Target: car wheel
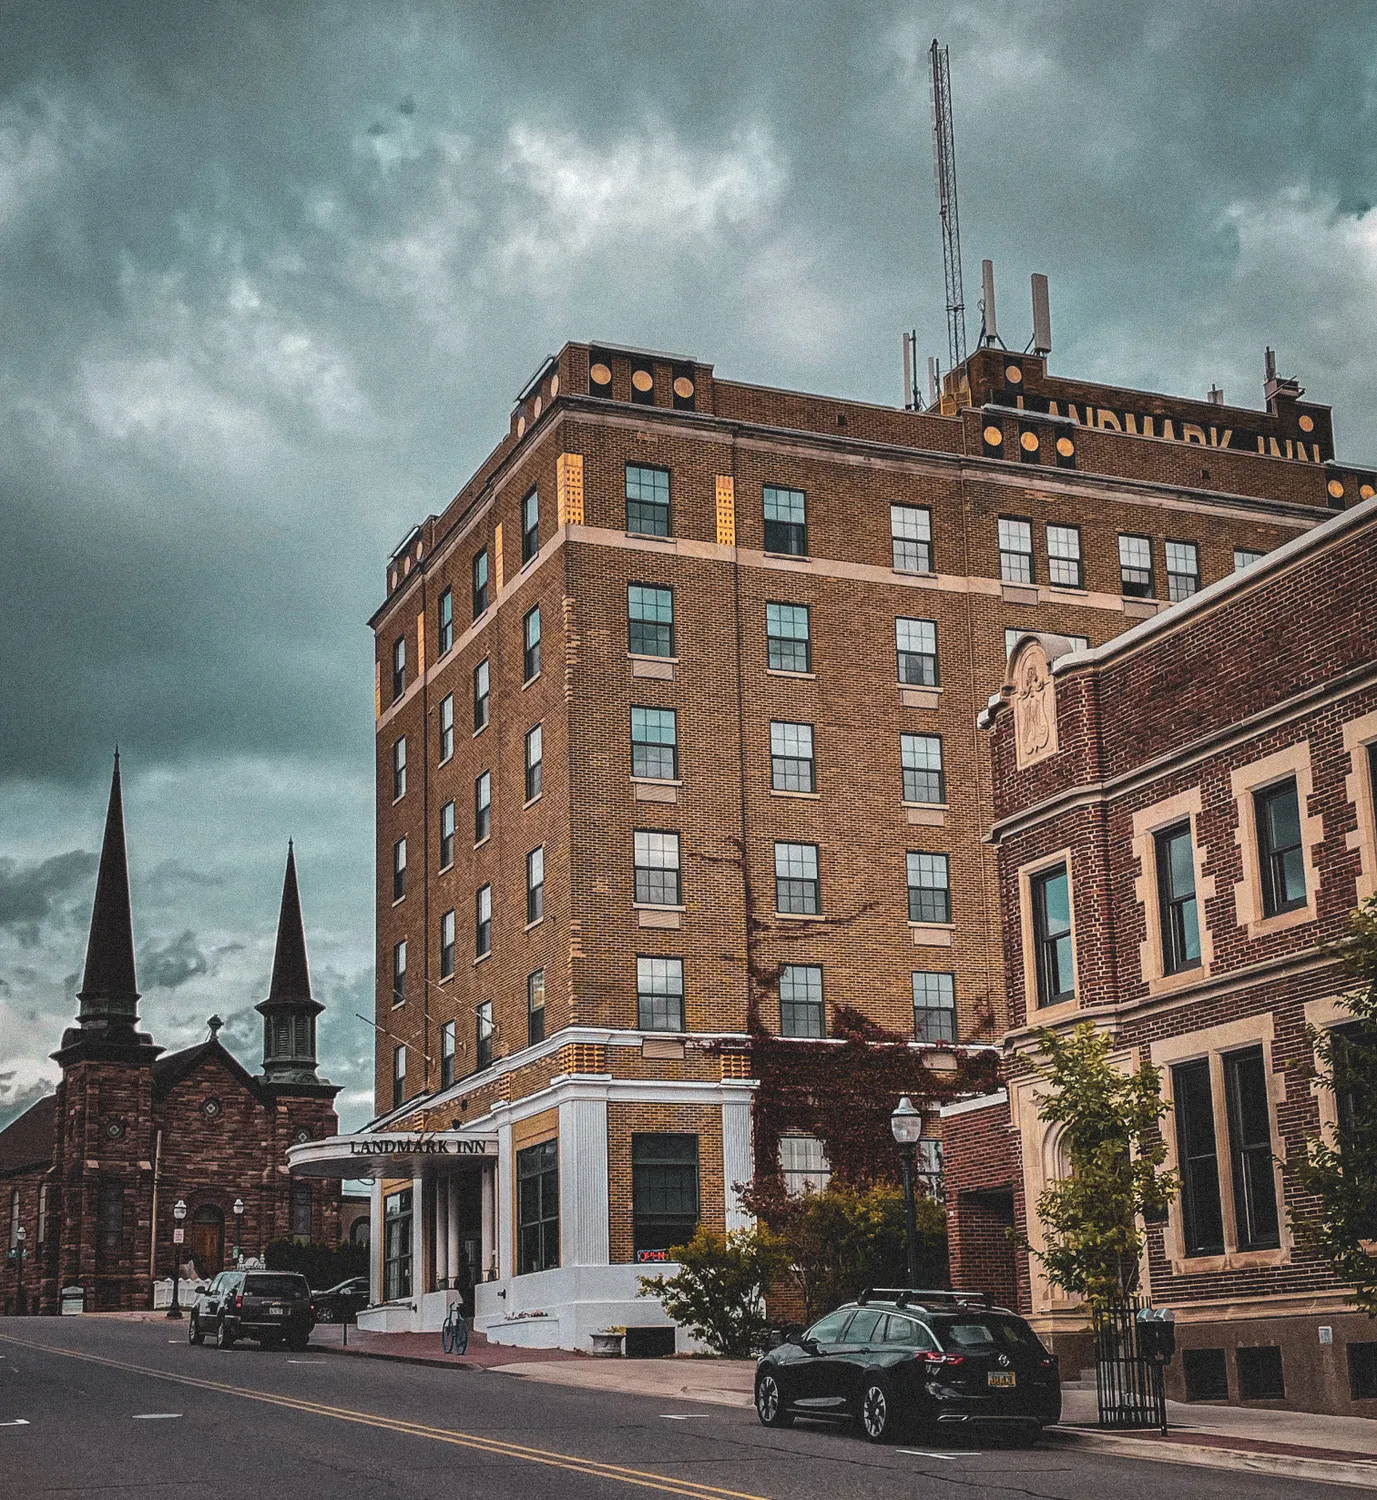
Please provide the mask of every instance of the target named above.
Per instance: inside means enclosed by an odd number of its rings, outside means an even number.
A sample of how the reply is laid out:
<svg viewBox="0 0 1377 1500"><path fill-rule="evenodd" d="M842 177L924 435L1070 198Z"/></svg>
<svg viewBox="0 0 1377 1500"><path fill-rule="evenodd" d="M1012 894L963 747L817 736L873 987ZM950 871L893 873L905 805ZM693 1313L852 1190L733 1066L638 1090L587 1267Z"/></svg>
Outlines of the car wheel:
<svg viewBox="0 0 1377 1500"><path fill-rule="evenodd" d="M755 1389L755 1405L759 1421L766 1427L783 1428L791 1426L794 1418L786 1409L776 1378L768 1372L758 1377Z"/></svg>
<svg viewBox="0 0 1377 1500"><path fill-rule="evenodd" d="M335 1313L333 1308L327 1304L322 1304L317 1306L315 1315L317 1323L330 1323L335 1321Z"/></svg>
<svg viewBox="0 0 1377 1500"><path fill-rule="evenodd" d="M864 1382L858 1418L861 1431L867 1440L874 1443L887 1442L893 1435L895 1423L895 1413L891 1393L886 1384L877 1377L870 1377Z"/></svg>
<svg viewBox="0 0 1377 1500"><path fill-rule="evenodd" d="M198 1346L202 1344L204 1339L204 1333L200 1326L195 1311L188 1316L188 1340L189 1344Z"/></svg>
<svg viewBox="0 0 1377 1500"><path fill-rule="evenodd" d="M234 1334L230 1331L226 1320L222 1317L219 1321L216 1332L216 1344L218 1348L227 1350L233 1347L235 1340Z"/></svg>

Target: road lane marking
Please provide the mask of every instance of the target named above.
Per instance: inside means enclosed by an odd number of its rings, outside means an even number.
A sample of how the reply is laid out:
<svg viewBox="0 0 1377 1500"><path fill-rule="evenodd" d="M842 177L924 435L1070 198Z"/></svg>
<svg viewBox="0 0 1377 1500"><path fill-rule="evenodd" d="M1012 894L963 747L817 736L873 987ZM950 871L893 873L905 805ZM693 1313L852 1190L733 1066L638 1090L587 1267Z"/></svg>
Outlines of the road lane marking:
<svg viewBox="0 0 1377 1500"><path fill-rule="evenodd" d="M643 1470L438 1427L244 1387L135 1364L59 1346L50 1346L0 1333L0 1341L52 1355L67 1357L178 1384L396 1433L423 1438L500 1457L505 1457L697 1500L767 1500L761 1496L660 1473Z"/></svg>
<svg viewBox="0 0 1377 1500"><path fill-rule="evenodd" d="M14 1420L0 1421L0 1427L11 1427L25 1425L30 1425L27 1419L12 1419Z"/></svg>
<svg viewBox="0 0 1377 1500"><path fill-rule="evenodd" d="M896 1451L902 1454L950 1461L960 1458L978 1456L976 1451L936 1452L921 1450L907 1450L901 1449Z"/></svg>
<svg viewBox="0 0 1377 1500"><path fill-rule="evenodd" d="M152 1413L132 1414L132 1420L161 1420L180 1419L183 1414L179 1412L175 1413L167 1412L156 1412Z"/></svg>
<svg viewBox="0 0 1377 1500"><path fill-rule="evenodd" d="M325 1365L329 1362L318 1360L289 1359L285 1362L294 1365Z"/></svg>
<svg viewBox="0 0 1377 1500"><path fill-rule="evenodd" d="M706 1419L711 1414L701 1413L694 1414L660 1414L661 1419L682 1421L694 1419Z"/></svg>

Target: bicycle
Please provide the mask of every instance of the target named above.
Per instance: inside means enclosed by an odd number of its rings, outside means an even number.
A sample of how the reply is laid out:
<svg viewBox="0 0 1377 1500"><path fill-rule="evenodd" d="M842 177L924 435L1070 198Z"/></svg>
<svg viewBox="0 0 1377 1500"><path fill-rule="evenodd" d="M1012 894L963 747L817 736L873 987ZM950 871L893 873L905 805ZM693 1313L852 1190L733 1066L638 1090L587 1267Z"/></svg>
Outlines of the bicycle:
<svg viewBox="0 0 1377 1500"><path fill-rule="evenodd" d="M442 1350L446 1355L455 1354L461 1355L466 1352L469 1336L469 1326L459 1303L450 1303L441 1331Z"/></svg>

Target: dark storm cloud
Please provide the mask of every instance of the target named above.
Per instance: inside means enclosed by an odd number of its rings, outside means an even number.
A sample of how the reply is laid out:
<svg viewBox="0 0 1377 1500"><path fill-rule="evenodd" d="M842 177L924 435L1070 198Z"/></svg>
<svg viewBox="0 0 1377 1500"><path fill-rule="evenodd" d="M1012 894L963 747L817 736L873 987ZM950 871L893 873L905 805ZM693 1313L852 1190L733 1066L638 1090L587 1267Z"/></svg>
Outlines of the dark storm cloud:
<svg viewBox="0 0 1377 1500"><path fill-rule="evenodd" d="M21 865L13 859L0 857L0 928L15 929L27 945L37 944L40 926L60 900L87 889L96 865L96 856L88 851L73 850L32 865Z"/></svg>
<svg viewBox="0 0 1377 1500"><path fill-rule="evenodd" d="M154 943L146 944L139 957L139 979L145 991L155 988L176 989L194 977L206 974L210 971L210 963L199 947L194 933L189 928L175 938L161 945Z"/></svg>

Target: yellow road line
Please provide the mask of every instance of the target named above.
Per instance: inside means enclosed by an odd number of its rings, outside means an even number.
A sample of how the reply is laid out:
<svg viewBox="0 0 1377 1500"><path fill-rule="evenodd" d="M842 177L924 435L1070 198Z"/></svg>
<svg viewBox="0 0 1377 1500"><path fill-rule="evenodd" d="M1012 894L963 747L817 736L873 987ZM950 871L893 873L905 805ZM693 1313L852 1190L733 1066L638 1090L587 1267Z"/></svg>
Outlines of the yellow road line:
<svg viewBox="0 0 1377 1500"><path fill-rule="evenodd" d="M486 1437L302 1399L153 1368L58 1346L52 1346L0 1334L0 1341L41 1352L77 1359L182 1385L390 1431L565 1470L699 1500L765 1500L759 1496L694 1481Z"/></svg>

